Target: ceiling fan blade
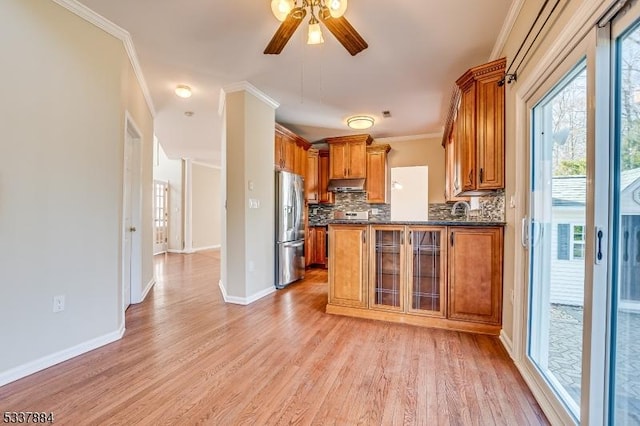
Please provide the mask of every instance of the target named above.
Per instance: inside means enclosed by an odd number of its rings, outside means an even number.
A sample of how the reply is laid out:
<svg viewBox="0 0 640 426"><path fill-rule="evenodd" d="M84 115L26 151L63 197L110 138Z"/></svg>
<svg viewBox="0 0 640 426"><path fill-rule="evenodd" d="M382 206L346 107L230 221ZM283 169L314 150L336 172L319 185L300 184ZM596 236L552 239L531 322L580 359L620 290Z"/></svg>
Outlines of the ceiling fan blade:
<svg viewBox="0 0 640 426"><path fill-rule="evenodd" d="M348 21L344 16L338 18L334 18L329 14L329 9L325 7L319 14L320 19L329 30L336 38L347 50L353 56L354 56L369 46L366 42Z"/></svg>
<svg viewBox="0 0 640 426"><path fill-rule="evenodd" d="M264 54L280 54L284 47L292 36L306 15L306 10L300 6L299 8L293 9L282 23L274 35L264 51Z"/></svg>

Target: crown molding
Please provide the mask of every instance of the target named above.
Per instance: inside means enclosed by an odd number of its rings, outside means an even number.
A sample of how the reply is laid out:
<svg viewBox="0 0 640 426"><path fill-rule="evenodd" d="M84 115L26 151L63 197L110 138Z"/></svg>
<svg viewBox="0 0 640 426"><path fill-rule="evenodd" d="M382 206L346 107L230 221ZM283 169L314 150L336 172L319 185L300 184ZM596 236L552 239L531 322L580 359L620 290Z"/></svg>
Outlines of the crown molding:
<svg viewBox="0 0 640 426"><path fill-rule="evenodd" d="M226 94L243 91L250 93L274 109L277 109L280 105L280 103L276 101L257 88L247 81L242 81L230 84L223 87L222 91Z"/></svg>
<svg viewBox="0 0 640 426"><path fill-rule="evenodd" d="M139 63L134 45L129 32L112 22L75 0L52 0L52 1L90 23L122 41L146 102L153 118L156 118L156 112L150 92Z"/></svg>
<svg viewBox="0 0 640 426"><path fill-rule="evenodd" d="M376 143L387 143L402 142L418 140L427 139L442 138L444 132L437 132L435 133L421 134L405 136L394 137L378 138L374 138Z"/></svg>
<svg viewBox="0 0 640 426"><path fill-rule="evenodd" d="M504 21L500 32L497 38L488 61L496 60L500 55L505 45L509 35L515 24L517 18L523 5L525 0L513 0Z"/></svg>

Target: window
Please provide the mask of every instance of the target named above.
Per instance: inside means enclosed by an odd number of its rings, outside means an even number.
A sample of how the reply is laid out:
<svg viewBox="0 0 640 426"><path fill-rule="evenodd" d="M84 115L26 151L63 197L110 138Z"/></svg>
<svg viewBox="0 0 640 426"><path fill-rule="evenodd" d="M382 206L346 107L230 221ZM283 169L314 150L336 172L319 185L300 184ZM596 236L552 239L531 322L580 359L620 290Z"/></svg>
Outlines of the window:
<svg viewBox="0 0 640 426"><path fill-rule="evenodd" d="M557 258L560 260L580 260L584 259L585 251L585 229L583 224L578 225L572 224L558 224L557 251Z"/></svg>
<svg viewBox="0 0 640 426"><path fill-rule="evenodd" d="M584 225L572 225L572 259L584 259L585 243L584 229Z"/></svg>

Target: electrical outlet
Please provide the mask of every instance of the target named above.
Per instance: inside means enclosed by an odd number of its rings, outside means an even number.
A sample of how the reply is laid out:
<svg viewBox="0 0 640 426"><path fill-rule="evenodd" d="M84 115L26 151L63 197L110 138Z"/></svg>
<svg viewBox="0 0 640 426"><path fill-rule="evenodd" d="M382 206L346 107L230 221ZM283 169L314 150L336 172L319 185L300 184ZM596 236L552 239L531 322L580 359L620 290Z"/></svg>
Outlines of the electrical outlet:
<svg viewBox="0 0 640 426"><path fill-rule="evenodd" d="M63 295L58 295L53 297L53 311L54 313L64 311L65 309L65 296Z"/></svg>

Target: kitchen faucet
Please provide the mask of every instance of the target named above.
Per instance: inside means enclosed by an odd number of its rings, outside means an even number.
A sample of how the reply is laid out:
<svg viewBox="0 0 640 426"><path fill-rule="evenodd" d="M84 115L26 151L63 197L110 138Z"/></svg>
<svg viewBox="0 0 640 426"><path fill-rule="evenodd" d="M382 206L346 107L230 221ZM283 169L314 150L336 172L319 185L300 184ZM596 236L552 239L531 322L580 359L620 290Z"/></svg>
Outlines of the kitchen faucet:
<svg viewBox="0 0 640 426"><path fill-rule="evenodd" d="M462 205L463 207L463 212L465 215L465 220L468 221L469 219L469 214L470 206L468 202L464 201L459 201L455 202L452 208L451 213L452 217L457 215L456 211L458 207L458 206Z"/></svg>

